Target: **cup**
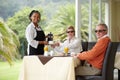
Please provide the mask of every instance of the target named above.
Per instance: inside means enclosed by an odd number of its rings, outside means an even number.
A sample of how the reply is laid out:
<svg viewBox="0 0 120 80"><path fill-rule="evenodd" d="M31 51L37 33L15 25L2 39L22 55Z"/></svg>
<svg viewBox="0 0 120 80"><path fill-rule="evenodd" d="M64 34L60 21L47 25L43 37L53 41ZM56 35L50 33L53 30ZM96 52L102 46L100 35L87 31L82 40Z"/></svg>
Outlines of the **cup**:
<svg viewBox="0 0 120 80"><path fill-rule="evenodd" d="M44 51L48 51L48 46L47 45L44 47Z"/></svg>
<svg viewBox="0 0 120 80"><path fill-rule="evenodd" d="M68 47L64 47L64 52L66 57L68 54L69 48Z"/></svg>

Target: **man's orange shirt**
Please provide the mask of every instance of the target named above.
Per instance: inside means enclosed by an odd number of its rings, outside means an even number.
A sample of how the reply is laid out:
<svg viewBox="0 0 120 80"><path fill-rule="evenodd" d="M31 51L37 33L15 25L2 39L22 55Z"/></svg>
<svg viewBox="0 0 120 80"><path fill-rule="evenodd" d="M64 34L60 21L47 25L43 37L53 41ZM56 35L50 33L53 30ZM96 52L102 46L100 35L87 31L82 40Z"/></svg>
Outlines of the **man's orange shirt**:
<svg viewBox="0 0 120 80"><path fill-rule="evenodd" d="M102 38L99 40L98 41L92 49L88 51L83 52L79 54L79 59L81 60L85 60L89 63L96 68L101 69L102 67L104 56L106 52L107 47L110 41L110 38L109 37L105 37L103 38Z"/></svg>

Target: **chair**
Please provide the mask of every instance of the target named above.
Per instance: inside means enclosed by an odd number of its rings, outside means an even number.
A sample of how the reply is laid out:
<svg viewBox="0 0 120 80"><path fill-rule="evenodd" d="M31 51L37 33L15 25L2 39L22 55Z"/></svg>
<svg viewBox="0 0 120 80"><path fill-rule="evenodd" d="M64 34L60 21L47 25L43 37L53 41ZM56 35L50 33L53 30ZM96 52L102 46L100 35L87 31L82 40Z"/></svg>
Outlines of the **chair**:
<svg viewBox="0 0 120 80"><path fill-rule="evenodd" d="M88 42L82 42L82 45L83 51L87 51L88 47Z"/></svg>
<svg viewBox="0 0 120 80"><path fill-rule="evenodd" d="M118 44L119 43L114 42L110 42L108 45L108 48L107 48L105 57L103 62L103 66L102 70L101 75L94 75L82 76L78 75L76 76L76 80L113 80L113 75L114 71L113 73L114 69L114 64L115 56Z"/></svg>
<svg viewBox="0 0 120 80"><path fill-rule="evenodd" d="M87 50L93 49L91 48L97 43L95 42L88 42L88 46Z"/></svg>
<svg viewBox="0 0 120 80"><path fill-rule="evenodd" d="M118 68L118 80L120 80L120 70ZM120 51L120 42L117 43L119 44L117 50L119 53Z"/></svg>
<svg viewBox="0 0 120 80"><path fill-rule="evenodd" d="M94 46L96 42L82 42L82 47L83 51L80 52L86 51L90 49ZM86 60L81 60L81 65L83 65L85 61Z"/></svg>

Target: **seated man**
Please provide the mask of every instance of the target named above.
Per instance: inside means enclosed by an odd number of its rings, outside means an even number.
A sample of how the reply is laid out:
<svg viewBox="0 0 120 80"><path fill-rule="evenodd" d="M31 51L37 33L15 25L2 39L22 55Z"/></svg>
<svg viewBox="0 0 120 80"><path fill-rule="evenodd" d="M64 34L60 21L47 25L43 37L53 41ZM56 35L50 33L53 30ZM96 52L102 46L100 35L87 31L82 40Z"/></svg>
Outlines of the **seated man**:
<svg viewBox="0 0 120 80"><path fill-rule="evenodd" d="M55 52L58 53L63 54L64 52L64 48L67 47L68 47L69 51L68 49L68 53L78 53L82 51L81 43L80 39L75 37L75 31L73 26L69 26L66 30L67 38L63 43L57 42L51 46L53 47Z"/></svg>
<svg viewBox="0 0 120 80"><path fill-rule="evenodd" d="M99 24L96 26L96 30L95 31L97 39L98 39L96 44L95 45L91 50L82 52L78 54L76 54L78 55L74 57L76 57L80 60L85 60L85 62L83 66L81 66L81 65L76 68L76 75L97 75L101 73L102 65L103 65L103 61L106 51L108 45L110 41L110 39L107 35L108 29L106 25L107 24Z"/></svg>

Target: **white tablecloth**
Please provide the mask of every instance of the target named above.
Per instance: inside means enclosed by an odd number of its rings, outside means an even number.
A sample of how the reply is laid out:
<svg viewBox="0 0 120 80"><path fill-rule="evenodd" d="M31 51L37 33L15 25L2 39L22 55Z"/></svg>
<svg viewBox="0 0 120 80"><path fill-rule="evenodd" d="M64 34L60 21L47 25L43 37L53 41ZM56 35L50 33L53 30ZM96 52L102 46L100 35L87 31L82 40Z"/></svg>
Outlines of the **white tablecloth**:
<svg viewBox="0 0 120 80"><path fill-rule="evenodd" d="M38 57L39 56L25 56L23 59L23 63L21 71L20 70L19 80L75 80L75 76L74 67L77 65L75 65L73 57L55 57L50 60L49 60L44 66L41 62Z"/></svg>

